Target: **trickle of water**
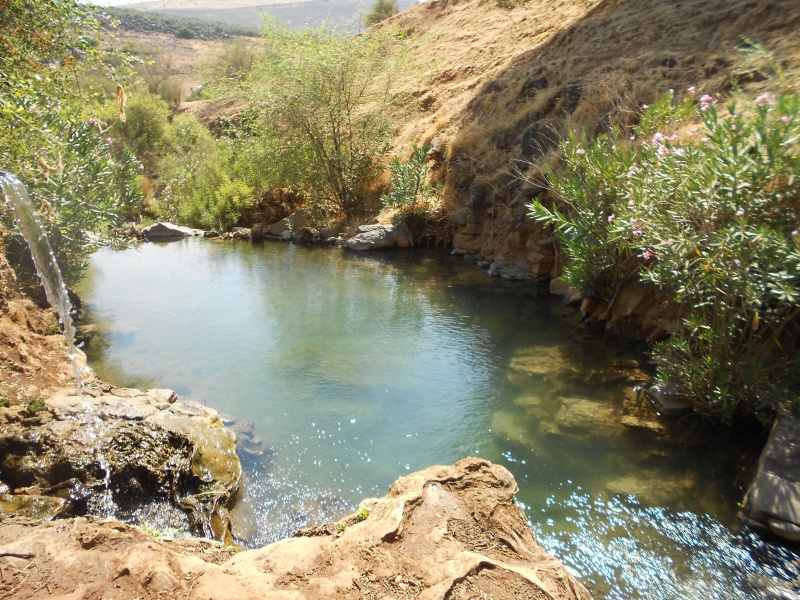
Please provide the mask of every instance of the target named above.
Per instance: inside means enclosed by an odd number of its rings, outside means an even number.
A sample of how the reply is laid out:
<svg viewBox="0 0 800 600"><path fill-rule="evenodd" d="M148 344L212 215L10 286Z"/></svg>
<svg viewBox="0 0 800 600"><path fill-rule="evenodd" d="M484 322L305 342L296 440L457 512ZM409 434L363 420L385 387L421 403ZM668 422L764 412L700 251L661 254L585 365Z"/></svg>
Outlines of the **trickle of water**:
<svg viewBox="0 0 800 600"><path fill-rule="evenodd" d="M88 436L96 443L95 450L99 463L105 474L104 478L105 488L99 503L100 512L105 516L113 516L114 506L110 491L110 469L98 442L101 420L93 413L91 405L87 402L82 392L83 381L80 367L77 361L77 349L75 345L75 331L71 316L71 304L68 297L67 288L39 216L23 184L12 174L0 171L0 188L7 203L13 212L16 225L29 247L35 267L45 291L48 301L56 312L63 327L69 358L75 379L78 393L89 418L89 427Z"/></svg>

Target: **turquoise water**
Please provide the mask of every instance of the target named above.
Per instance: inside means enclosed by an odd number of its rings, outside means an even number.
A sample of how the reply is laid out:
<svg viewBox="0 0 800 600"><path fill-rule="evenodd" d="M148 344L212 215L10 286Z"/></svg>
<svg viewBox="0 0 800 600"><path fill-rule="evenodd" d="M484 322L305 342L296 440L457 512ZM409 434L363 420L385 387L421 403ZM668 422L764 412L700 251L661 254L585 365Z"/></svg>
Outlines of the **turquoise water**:
<svg viewBox="0 0 800 600"><path fill-rule="evenodd" d="M443 255L415 252L365 255L285 244L222 243L194 239L95 254L81 292L88 318L100 331L85 350L98 375L118 385L169 388L249 422L272 449L259 458L246 458L246 495L237 516L237 530L244 542L255 547L286 536L293 530L347 514L365 497L383 495L397 476L435 464L446 464L476 454L508 467L521 485L518 496L542 545L562 559L598 598L641 599L758 598L764 585L786 585L797 575L796 555L734 531L735 513L757 448L742 444L741 432L709 431L690 418L664 430L638 409L632 386L648 374L642 356L613 347L578 324L576 314L542 291L493 283L483 273Z"/></svg>

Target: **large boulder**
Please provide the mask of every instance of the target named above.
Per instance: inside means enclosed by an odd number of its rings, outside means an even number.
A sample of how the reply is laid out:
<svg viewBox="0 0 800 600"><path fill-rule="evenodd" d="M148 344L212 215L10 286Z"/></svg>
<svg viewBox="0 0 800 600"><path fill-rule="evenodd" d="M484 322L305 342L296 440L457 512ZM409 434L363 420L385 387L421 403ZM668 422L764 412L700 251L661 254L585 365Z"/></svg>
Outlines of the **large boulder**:
<svg viewBox="0 0 800 600"><path fill-rule="evenodd" d="M308 218L305 210L301 209L289 216L269 226L265 236L287 239L284 235L286 232L290 234L288 239L291 239L291 233L308 226Z"/></svg>
<svg viewBox="0 0 800 600"><path fill-rule="evenodd" d="M132 514L144 504L160 503L178 508L177 515L183 519L177 526L187 526L199 534L222 539L229 536L229 510L235 499L243 475L236 451L236 436L223 425L216 411L191 402L178 400L176 394L168 390L142 391L112 388L105 391L86 389L81 397L72 390L65 390L44 401L42 409L34 414L16 414L12 411L2 414L0 478L9 489L30 496L54 496L65 499L68 505L59 508L60 513L83 514L89 512L107 512L112 507L121 516ZM0 506L17 506L8 498Z"/></svg>
<svg viewBox="0 0 800 600"><path fill-rule="evenodd" d="M800 459L800 412L787 410L779 416L774 425L770 436L760 458L756 474L743 503L742 519L746 524L757 529L768 530L773 534L793 542L800 542Z"/></svg>
<svg viewBox="0 0 800 600"><path fill-rule="evenodd" d="M166 222L157 222L142 229L141 234L145 239L151 240L158 240L175 239L194 236L199 236L203 235L203 231Z"/></svg>
<svg viewBox="0 0 800 600"><path fill-rule="evenodd" d="M195 540L176 540L164 543L122 523L75 519L46 524L34 530L13 522L0 529L0 561L21 570L27 560L36 560L37 569L30 569L30 579L19 583L20 598L49 582L54 594L80 588L80 597L98 597L113 589L116 598L155 597L161 592L172 598L259 598L303 600L361 598L417 598L424 600L483 598L539 598L551 600L591 600L588 591L570 575L566 568L537 544L523 512L513 501L517 487L512 475L504 468L473 457L447 467L432 467L397 480L384 498L364 501L358 512L326 526L296 532L294 536L257 550L242 551L232 557L216 544ZM7 577L15 576L15 569L6 569Z"/></svg>
<svg viewBox="0 0 800 600"><path fill-rule="evenodd" d="M345 241L345 247L351 250L358 251L365 251L389 248L406 248L412 246L413 242L410 231L407 225L402 223L395 225L379 225L379 224L359 226L356 235Z"/></svg>

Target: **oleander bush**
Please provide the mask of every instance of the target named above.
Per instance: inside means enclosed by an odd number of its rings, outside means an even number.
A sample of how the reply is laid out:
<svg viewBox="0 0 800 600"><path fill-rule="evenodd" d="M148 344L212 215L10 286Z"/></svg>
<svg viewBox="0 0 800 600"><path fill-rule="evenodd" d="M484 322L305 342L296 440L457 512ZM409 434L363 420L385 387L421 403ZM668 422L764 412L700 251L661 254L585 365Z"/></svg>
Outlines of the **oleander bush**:
<svg viewBox="0 0 800 600"><path fill-rule="evenodd" d="M697 100L692 89L680 102L669 92L645 111L632 137L616 129L591 141L573 135L562 144L566 169L561 173L549 172L552 187L563 205L548 208L535 201L530 211L535 219L554 224L569 258L563 278L586 295L612 305L620 288L634 279L650 283L681 307L683 316L676 333L653 348L661 379L681 384L693 395L696 411L727 421L746 415L769 416L797 383L800 289L800 96L795 89L775 94L764 93L753 101L741 97L720 105L708 94Z"/></svg>

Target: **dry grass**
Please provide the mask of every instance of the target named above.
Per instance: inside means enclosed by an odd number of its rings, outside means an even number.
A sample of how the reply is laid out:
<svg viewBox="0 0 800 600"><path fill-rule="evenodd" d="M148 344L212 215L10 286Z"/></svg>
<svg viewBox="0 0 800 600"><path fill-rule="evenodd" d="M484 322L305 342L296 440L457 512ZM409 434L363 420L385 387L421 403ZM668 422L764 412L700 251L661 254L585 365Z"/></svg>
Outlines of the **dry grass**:
<svg viewBox="0 0 800 600"><path fill-rule="evenodd" d="M671 87L679 91L693 85L704 93L723 94L731 89L730 76L747 59L741 49L743 37L753 38L794 66L800 58L800 4L795 0L696 0L678 3L655 0L529 0L513 10L499 9L496 0L431 0L378 25L408 37L408 60L404 72L395 82L400 91L419 101L417 112L399 120L398 145L405 147L439 137L447 147L445 195L446 204L457 204L466 192L465 181L499 190L509 186L526 159L535 163L558 161L547 136L560 137L570 130L598 133L615 124L625 127L635 125L643 104L649 104Z"/></svg>

